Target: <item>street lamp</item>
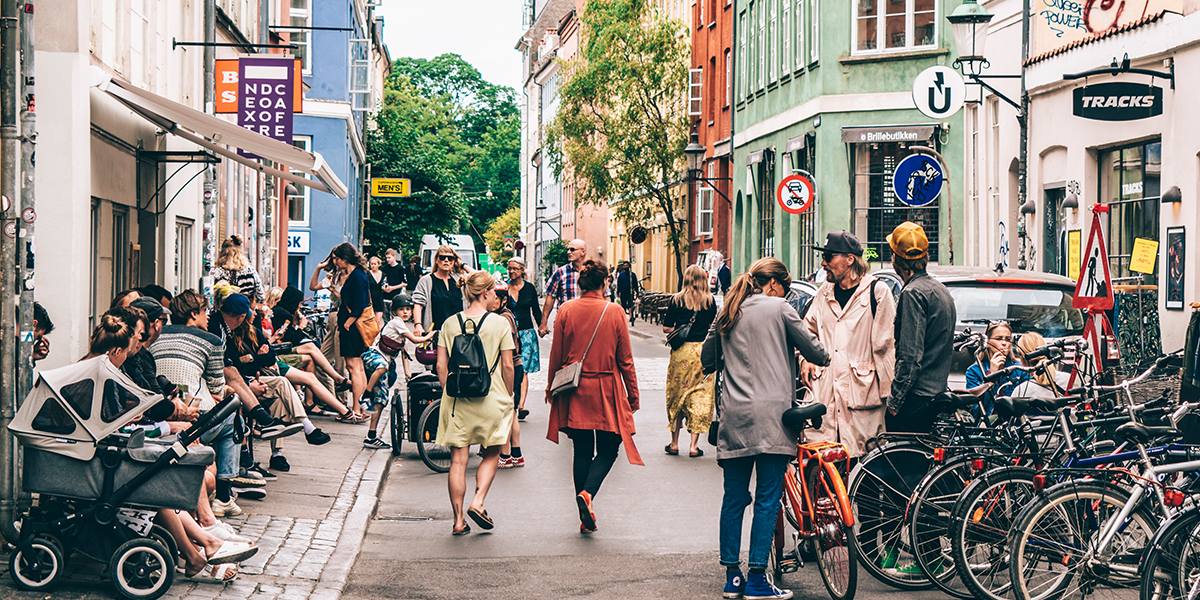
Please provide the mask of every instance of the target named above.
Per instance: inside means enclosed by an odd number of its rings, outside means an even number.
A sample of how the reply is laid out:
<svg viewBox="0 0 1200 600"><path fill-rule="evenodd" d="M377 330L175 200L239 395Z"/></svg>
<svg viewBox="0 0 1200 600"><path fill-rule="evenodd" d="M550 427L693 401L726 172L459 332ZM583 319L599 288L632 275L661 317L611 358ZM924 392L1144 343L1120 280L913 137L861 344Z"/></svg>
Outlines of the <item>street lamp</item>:
<svg viewBox="0 0 1200 600"><path fill-rule="evenodd" d="M956 67L964 68L967 73L977 75L990 65L984 54L986 35L982 38L977 36L977 29L981 26L986 25L993 19L994 15L978 4L977 0L963 0L965 1L946 18L951 24L956 47L961 54L954 62ZM969 53L964 52L967 48L971 48Z"/></svg>
<svg viewBox="0 0 1200 600"><path fill-rule="evenodd" d="M684 153L687 161L688 179L693 180L698 179L702 170L702 163L706 152L706 148L698 142L698 132L692 131L690 142L685 148Z"/></svg>

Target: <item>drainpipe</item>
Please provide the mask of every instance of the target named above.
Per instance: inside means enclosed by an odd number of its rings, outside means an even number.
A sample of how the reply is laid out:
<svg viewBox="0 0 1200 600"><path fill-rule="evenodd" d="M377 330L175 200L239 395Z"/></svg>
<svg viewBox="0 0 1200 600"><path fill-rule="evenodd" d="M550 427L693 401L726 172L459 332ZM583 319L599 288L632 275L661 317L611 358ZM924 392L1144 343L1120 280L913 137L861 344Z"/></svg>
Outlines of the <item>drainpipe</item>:
<svg viewBox="0 0 1200 600"><path fill-rule="evenodd" d="M24 0L25 9L21 13L19 30L21 53L21 130L21 215L31 215L32 219L18 223L21 234L17 247L17 267L19 291L18 326L21 333L19 341L17 392L16 401L22 402L33 386L34 374L32 359L33 341L33 311L34 297L36 204L35 199L35 166L34 162L36 142L35 56L33 34L34 4L32 0ZM21 448L15 445L12 454L14 499L21 490Z"/></svg>
<svg viewBox="0 0 1200 600"><path fill-rule="evenodd" d="M273 177L259 171L262 178L261 193L257 200L256 219L258 258L258 271L265 281L274 282L275 278L274 250L275 246L272 233L272 218L273 196L276 188ZM271 0L259 0L258 29L258 43L263 44L269 43L269 27L270 23L269 14ZM262 52L267 53L268 49L262 48Z"/></svg>
<svg viewBox="0 0 1200 600"><path fill-rule="evenodd" d="M16 467L14 458L15 440L6 429L16 410L17 376L16 316L14 303L16 291L16 240L8 235L19 216L17 201L19 190L20 131L18 125L19 86L17 73L19 60L18 19L18 0L1 0L0 5L0 154L0 207L3 225L0 235L0 531L6 540L15 541L17 537L12 524L17 507Z"/></svg>
<svg viewBox="0 0 1200 600"><path fill-rule="evenodd" d="M216 165L208 164L206 168L203 186L202 264L201 293L211 299L212 280L209 274L215 261L218 226L217 221L217 196ZM204 24L204 41L209 44L203 47L204 105L204 113L215 114L214 98L215 82L215 49L211 44L216 42L216 0L204 0L203 12Z"/></svg>

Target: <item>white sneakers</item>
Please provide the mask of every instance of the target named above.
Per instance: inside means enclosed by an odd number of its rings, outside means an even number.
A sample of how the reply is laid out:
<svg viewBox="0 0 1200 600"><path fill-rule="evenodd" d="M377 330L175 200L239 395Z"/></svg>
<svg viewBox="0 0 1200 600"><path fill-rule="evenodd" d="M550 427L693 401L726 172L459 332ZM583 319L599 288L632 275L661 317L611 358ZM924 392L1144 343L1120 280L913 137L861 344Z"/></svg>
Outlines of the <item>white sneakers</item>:
<svg viewBox="0 0 1200 600"><path fill-rule="evenodd" d="M240 535L231 527L220 521L216 521L213 525L203 528L205 532L223 541L236 542L249 544L254 542L250 538Z"/></svg>
<svg viewBox="0 0 1200 600"><path fill-rule="evenodd" d="M214 499L211 504L214 515L218 518L229 517L234 517L242 515L244 511L235 502L232 498L228 501L224 502L218 499Z"/></svg>

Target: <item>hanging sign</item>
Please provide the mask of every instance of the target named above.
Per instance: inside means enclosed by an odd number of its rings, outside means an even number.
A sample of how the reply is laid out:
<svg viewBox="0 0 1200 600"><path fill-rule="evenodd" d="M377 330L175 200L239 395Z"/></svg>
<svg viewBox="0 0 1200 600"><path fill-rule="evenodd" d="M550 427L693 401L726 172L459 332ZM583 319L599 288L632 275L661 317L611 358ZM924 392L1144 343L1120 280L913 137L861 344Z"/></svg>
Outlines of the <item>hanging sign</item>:
<svg viewBox="0 0 1200 600"><path fill-rule="evenodd" d="M1155 270L1157 263L1159 241L1143 238L1135 238L1129 267L1131 271L1148 274L1152 274Z"/></svg>
<svg viewBox="0 0 1200 600"><path fill-rule="evenodd" d="M287 250L289 254L306 254L310 252L310 231L287 231Z"/></svg>
<svg viewBox="0 0 1200 600"><path fill-rule="evenodd" d="M1067 276L1072 279L1078 281L1080 272L1081 262L1081 238L1082 234L1081 230L1071 230L1067 232L1067 255L1066 260Z"/></svg>
<svg viewBox="0 0 1200 600"><path fill-rule="evenodd" d="M1083 118L1107 121L1126 121L1143 119L1161 115L1163 111L1163 91L1161 87L1141 83L1121 82L1109 82L1090 85L1073 90L1073 114Z"/></svg>
<svg viewBox="0 0 1200 600"><path fill-rule="evenodd" d="M926 116L933 119L946 119L954 115L962 108L966 94L966 87L962 76L953 69L945 66L937 65L925 69L914 79L912 91L913 100L917 109Z"/></svg>
<svg viewBox="0 0 1200 600"><path fill-rule="evenodd" d="M238 114L238 93L239 59L216 59L214 63L214 113L219 114ZM302 74L302 59L294 58L294 79L296 83L293 92L293 112L299 114L303 113L303 98L304 90Z"/></svg>
<svg viewBox="0 0 1200 600"><path fill-rule="evenodd" d="M892 185L895 196L904 204L914 207L922 207L930 204L940 195L945 179L943 166L933 157L925 154L912 154L901 160L894 170Z"/></svg>
<svg viewBox="0 0 1200 600"><path fill-rule="evenodd" d="M244 57L239 60L238 85L238 125L260 134L292 145L293 117L292 107L296 82L294 76L294 58L280 57Z"/></svg>
<svg viewBox="0 0 1200 600"><path fill-rule="evenodd" d="M1080 267L1080 274L1075 291L1072 304L1074 308L1097 310L1110 310L1115 305L1105 239L1100 221L1100 214L1107 212L1107 207L1098 204L1093 210L1092 224Z"/></svg>
<svg viewBox="0 0 1200 600"><path fill-rule="evenodd" d="M776 192L777 202L784 211L790 214L799 215L810 209L816 197L816 186L811 176L805 172L799 172L783 178L778 185Z"/></svg>
<svg viewBox="0 0 1200 600"><path fill-rule="evenodd" d="M411 182L409 179L397 178L371 178L371 195L374 197L406 197L410 196L411 190Z"/></svg>

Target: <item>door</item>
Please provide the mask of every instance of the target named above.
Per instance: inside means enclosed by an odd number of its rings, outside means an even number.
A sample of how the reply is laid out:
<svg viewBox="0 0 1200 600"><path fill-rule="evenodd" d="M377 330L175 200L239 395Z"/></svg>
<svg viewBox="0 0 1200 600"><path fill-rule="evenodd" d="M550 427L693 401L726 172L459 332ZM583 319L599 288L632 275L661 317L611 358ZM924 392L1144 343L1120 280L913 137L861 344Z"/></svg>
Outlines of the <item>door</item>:
<svg viewBox="0 0 1200 600"><path fill-rule="evenodd" d="M1066 236L1062 229L1062 203L1065 198L1066 187L1044 189L1043 241L1042 265L1043 271L1066 275L1065 251L1061 245Z"/></svg>

